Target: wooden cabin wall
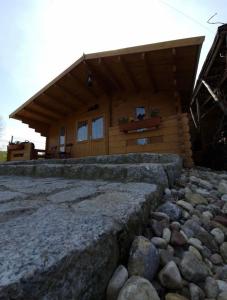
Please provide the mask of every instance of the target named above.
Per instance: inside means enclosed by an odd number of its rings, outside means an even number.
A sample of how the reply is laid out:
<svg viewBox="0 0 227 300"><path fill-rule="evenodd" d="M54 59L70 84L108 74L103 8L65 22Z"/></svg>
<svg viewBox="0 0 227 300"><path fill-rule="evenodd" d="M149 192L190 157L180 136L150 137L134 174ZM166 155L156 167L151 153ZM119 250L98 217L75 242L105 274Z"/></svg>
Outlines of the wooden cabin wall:
<svg viewBox="0 0 227 300"><path fill-rule="evenodd" d="M72 157L78 157L92 155L98 155L107 154L109 145L108 142L109 113L109 100L104 97L89 105L85 105L79 108L67 117L62 119L55 123L50 126L48 137L48 148L49 150L53 147L57 146L59 149L59 135L61 127L66 127L66 144L72 143L71 153ZM91 126L90 122L93 118L103 116L105 121L104 124L104 138L99 140L90 140L82 142L77 142L76 137L77 123L80 121L89 120L89 126ZM96 104L99 106L98 109L87 111Z"/></svg>
<svg viewBox="0 0 227 300"><path fill-rule="evenodd" d="M136 107L144 106L146 111L149 108L158 109L160 112L160 116L165 117L177 114L176 113L176 108L174 96L173 94L169 93L162 92L158 93L150 93L146 93L136 94L124 94L115 96L112 101L112 121L113 119L112 125L114 126L118 125L119 118L124 117L135 117L135 111Z"/></svg>
<svg viewBox="0 0 227 300"><path fill-rule="evenodd" d="M180 114L181 109L179 99L176 99L173 94L161 92L163 93L151 94L129 95L126 97L115 97L112 102L112 125L109 129L109 154L115 154L135 152L146 152L169 153L175 153L181 155L184 159L184 166L189 167L193 166L190 135L189 122L187 114ZM162 118L162 122L159 129L145 131L143 132L137 132L125 133L120 131L119 124L119 118L126 117L135 117L135 112L136 108L141 106L144 106L146 111L149 108L158 109ZM150 143L143 145L138 145L136 140L144 138L148 139Z"/></svg>
<svg viewBox="0 0 227 300"><path fill-rule="evenodd" d="M84 106L76 112L72 112L72 114L66 118L61 120L57 123L52 125L49 130L48 143L49 148L59 145L59 133L62 126L66 126L66 143L72 143L73 145L71 153L72 157L77 157L93 155L112 154L116 154L134 152L147 152L170 153L177 153L184 157L186 166L190 166L193 164L192 159L190 136L188 122L188 118L186 114L180 114L177 108L177 102L173 94L163 92L154 94L149 93L137 94L123 94L117 95L111 99L104 97L98 101L99 109L88 112L88 108L97 103L94 103L89 106ZM135 113L136 107L144 106L146 110L149 108L158 109L162 118L162 123L159 129L142 132L126 133L119 132L119 118L124 117L135 117ZM101 141L76 142L76 134L77 122L80 120L87 120L102 115L105 117L105 138ZM140 138L149 138L151 143L144 145L137 145L136 140Z"/></svg>

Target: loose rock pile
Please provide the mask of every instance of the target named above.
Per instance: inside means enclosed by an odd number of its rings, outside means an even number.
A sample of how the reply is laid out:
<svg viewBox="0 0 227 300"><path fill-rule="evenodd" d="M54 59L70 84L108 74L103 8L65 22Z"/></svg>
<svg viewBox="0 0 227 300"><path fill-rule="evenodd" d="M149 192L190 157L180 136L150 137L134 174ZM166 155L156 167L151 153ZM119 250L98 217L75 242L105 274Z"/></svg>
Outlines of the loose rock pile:
<svg viewBox="0 0 227 300"><path fill-rule="evenodd" d="M227 300L227 173L220 173L198 168L190 170L184 170L173 189L165 189L164 202L155 212L151 212L151 218L143 236L137 236L132 243L126 267L121 265L117 268L110 281L107 290L107 300L158 300L162 299L169 300Z"/></svg>

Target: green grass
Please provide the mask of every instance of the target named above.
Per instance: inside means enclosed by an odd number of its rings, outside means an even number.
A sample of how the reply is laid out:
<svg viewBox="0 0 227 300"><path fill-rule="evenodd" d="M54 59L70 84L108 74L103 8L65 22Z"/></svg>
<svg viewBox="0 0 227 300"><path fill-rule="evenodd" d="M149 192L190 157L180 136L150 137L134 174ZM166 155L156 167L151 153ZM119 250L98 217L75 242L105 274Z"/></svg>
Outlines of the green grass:
<svg viewBox="0 0 227 300"><path fill-rule="evenodd" d="M7 156L7 152L5 151L0 151L0 161L6 161Z"/></svg>

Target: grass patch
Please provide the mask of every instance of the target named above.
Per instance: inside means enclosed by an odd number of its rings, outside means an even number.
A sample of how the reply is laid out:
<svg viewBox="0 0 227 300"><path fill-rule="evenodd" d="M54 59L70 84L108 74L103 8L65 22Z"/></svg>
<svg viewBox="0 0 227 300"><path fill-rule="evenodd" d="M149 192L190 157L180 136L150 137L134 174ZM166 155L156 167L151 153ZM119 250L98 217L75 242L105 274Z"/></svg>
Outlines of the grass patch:
<svg viewBox="0 0 227 300"><path fill-rule="evenodd" d="M6 161L7 157L7 152L5 151L0 151L0 161Z"/></svg>

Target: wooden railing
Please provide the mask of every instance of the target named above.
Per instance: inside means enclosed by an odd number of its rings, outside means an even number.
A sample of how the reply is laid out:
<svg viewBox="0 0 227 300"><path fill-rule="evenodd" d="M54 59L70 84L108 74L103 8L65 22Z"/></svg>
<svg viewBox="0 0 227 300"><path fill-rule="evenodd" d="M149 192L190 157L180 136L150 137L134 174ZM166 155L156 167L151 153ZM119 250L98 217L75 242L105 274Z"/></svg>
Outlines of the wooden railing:
<svg viewBox="0 0 227 300"><path fill-rule="evenodd" d="M120 130L119 126L109 127L109 153L112 154L122 153L139 152L148 152L169 153L173 153L180 154L184 159L185 166L190 167L193 165L191 147L189 127L187 114L180 114L167 117L162 119L161 123L157 129L140 131L136 131L125 133Z"/></svg>

